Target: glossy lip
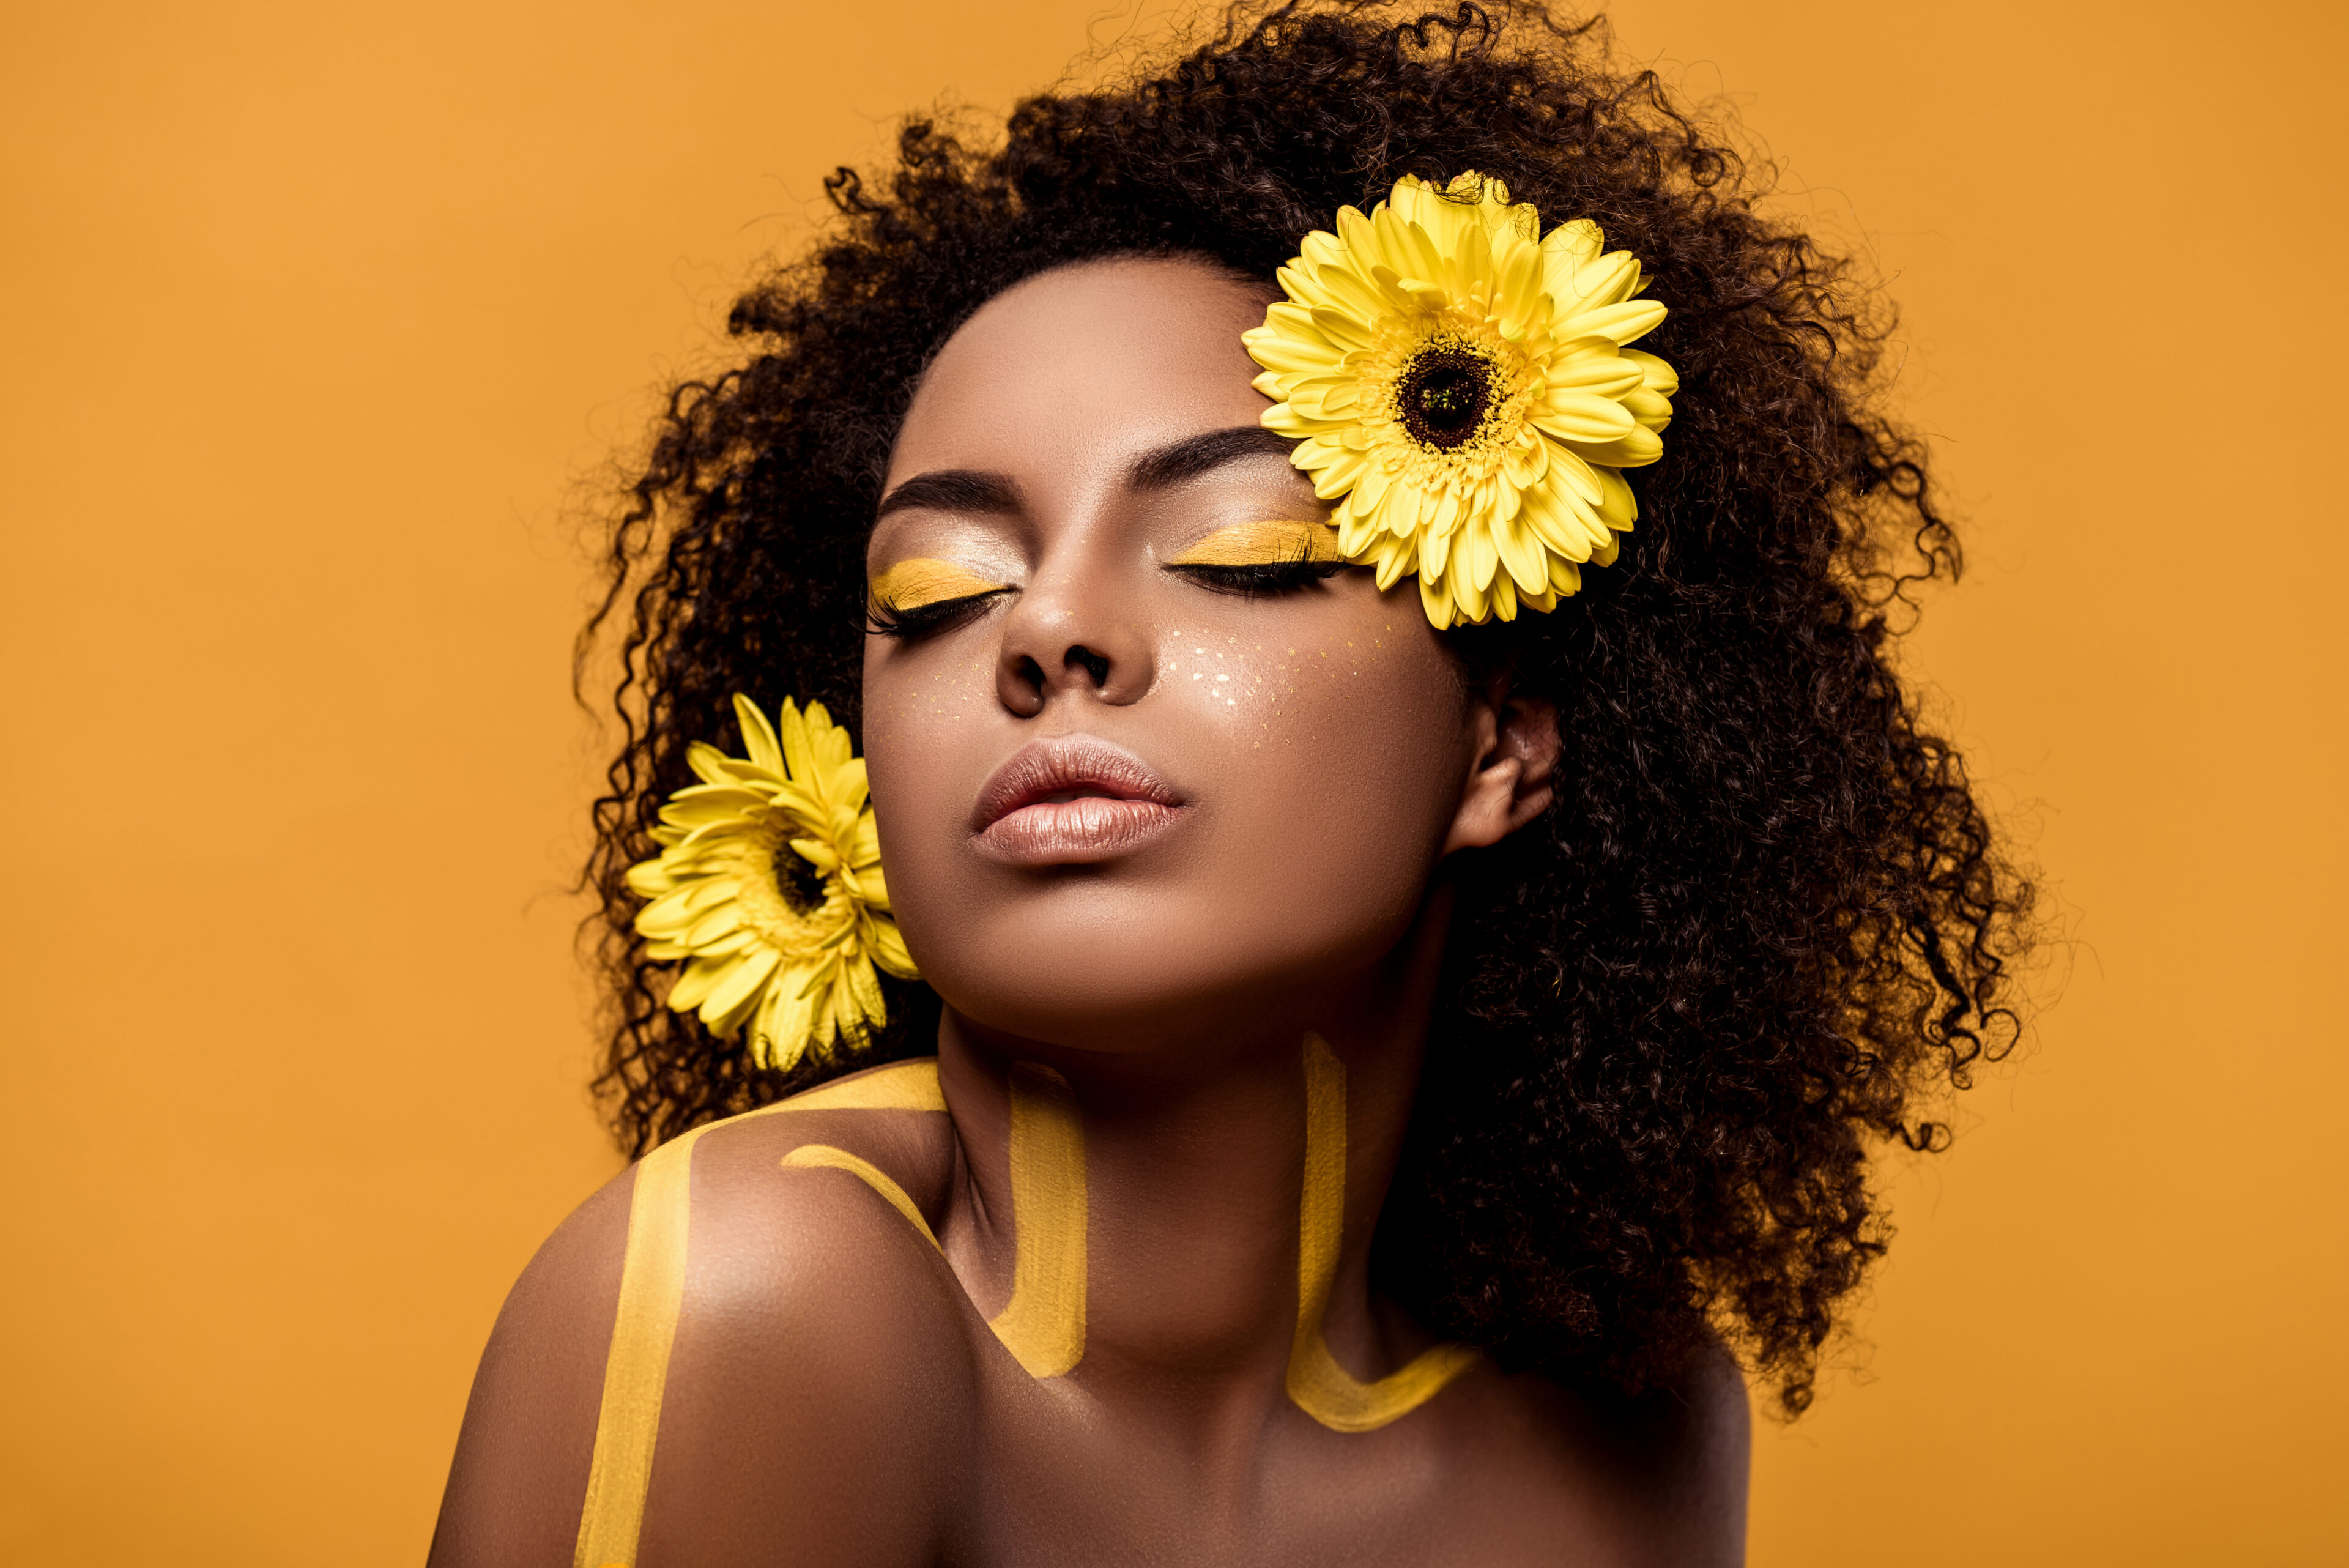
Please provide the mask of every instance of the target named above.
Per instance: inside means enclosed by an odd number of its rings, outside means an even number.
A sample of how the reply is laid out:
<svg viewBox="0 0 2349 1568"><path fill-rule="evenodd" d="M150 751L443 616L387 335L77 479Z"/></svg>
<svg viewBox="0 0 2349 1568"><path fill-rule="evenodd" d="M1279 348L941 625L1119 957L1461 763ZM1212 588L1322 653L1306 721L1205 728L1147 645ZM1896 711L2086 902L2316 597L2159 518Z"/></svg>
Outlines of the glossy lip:
<svg viewBox="0 0 2349 1568"><path fill-rule="evenodd" d="M1140 759L1125 749L1089 735L1076 734L1031 741L999 767L979 792L971 824L978 844L993 858L1021 867L1097 863L1124 855L1176 825L1186 802Z"/></svg>

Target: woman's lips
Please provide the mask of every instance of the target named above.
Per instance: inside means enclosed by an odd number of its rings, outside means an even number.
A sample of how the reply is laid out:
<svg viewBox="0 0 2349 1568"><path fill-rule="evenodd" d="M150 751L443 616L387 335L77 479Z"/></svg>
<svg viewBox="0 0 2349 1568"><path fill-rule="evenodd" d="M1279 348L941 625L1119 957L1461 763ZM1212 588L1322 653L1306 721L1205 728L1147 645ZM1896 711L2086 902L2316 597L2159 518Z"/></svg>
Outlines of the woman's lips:
<svg viewBox="0 0 2349 1568"><path fill-rule="evenodd" d="M1126 853L1176 824L1184 800L1132 753L1088 735L1071 735L1030 742L998 769L980 792L972 822L979 845L995 858L1022 867L1098 862Z"/></svg>

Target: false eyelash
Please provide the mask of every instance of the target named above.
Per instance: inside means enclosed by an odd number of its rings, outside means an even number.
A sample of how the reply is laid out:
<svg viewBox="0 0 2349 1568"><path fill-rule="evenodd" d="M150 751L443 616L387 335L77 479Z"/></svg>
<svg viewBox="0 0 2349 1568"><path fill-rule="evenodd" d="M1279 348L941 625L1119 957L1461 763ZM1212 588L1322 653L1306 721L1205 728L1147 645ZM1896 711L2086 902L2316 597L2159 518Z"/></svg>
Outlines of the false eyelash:
<svg viewBox="0 0 2349 1568"><path fill-rule="evenodd" d="M868 634L908 639L917 639L959 624L976 616L991 601L1012 590L1007 587L900 609L877 601L867 606L866 628Z"/></svg>
<svg viewBox="0 0 2349 1568"><path fill-rule="evenodd" d="M1301 556L1293 561L1239 566L1175 565L1166 568L1187 576L1211 591L1247 597L1268 597L1293 592L1344 571L1348 564L1342 561L1315 561Z"/></svg>

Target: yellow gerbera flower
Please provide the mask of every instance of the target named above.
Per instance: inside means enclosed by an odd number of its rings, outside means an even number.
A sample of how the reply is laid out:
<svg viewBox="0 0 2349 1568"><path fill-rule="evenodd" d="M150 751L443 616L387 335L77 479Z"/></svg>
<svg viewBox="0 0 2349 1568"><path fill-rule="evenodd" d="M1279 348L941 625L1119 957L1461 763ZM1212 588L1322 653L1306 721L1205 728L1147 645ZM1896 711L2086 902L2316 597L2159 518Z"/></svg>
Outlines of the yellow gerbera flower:
<svg viewBox="0 0 2349 1568"><path fill-rule="evenodd" d="M1340 211L1336 234L1315 231L1278 275L1287 296L1243 341L1264 370L1254 384L1277 402L1261 422L1300 441L1292 457L1332 511L1345 557L1375 569L1381 590L1415 572L1427 616L1436 627L1514 618L1521 605L1546 611L1579 587L1581 562L1611 563L1637 510L1620 470L1657 461L1678 378L1661 358L1624 348L1663 320L1663 306L1633 297L1648 280L1629 252L1604 253L1600 229L1587 218L1559 224L1544 238L1532 203L1511 204L1502 182L1469 171L1443 190L1406 175L1368 217L1350 206Z"/></svg>
<svg viewBox="0 0 2349 1568"><path fill-rule="evenodd" d="M677 791L664 806L653 836L663 853L629 868L627 884L649 902L635 921L653 959L688 961L667 999L675 1011L694 1011L719 1038L731 1038L749 1023L751 1058L761 1067L789 1068L812 1045L821 1049L886 1019L874 966L908 979L918 975L890 911L864 765L822 704L781 704L779 732L751 702L738 694L733 700L749 758L731 757L698 742L688 750L688 763L703 782Z"/></svg>

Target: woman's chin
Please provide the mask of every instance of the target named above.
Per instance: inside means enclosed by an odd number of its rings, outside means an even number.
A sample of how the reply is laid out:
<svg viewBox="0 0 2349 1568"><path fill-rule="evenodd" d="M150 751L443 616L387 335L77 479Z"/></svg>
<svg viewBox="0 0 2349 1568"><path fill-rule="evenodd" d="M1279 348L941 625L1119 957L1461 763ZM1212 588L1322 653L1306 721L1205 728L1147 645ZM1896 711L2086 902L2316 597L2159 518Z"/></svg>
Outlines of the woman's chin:
<svg viewBox="0 0 2349 1568"><path fill-rule="evenodd" d="M1203 1042L1292 1038L1306 1027L1328 1028L1381 987L1379 973L1403 931L1383 924L1374 929L1323 933L1326 940L1302 944L1248 940L1230 923L1149 921L1104 918L1043 931L1026 919L992 931L978 922L962 922L946 943L924 943L915 933L915 952L926 979L949 1010L986 1036L1110 1054L1143 1054L1169 1049L1196 1054Z"/></svg>

